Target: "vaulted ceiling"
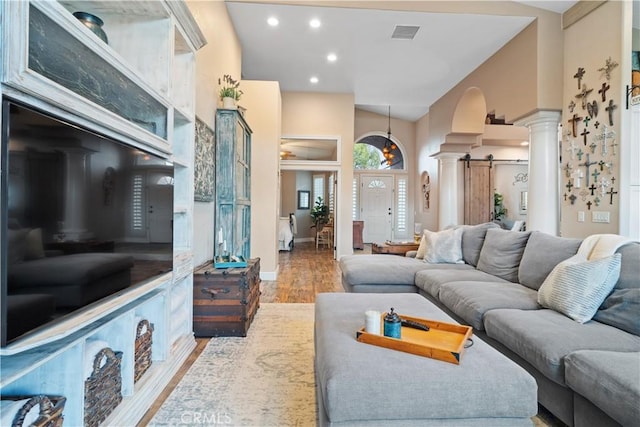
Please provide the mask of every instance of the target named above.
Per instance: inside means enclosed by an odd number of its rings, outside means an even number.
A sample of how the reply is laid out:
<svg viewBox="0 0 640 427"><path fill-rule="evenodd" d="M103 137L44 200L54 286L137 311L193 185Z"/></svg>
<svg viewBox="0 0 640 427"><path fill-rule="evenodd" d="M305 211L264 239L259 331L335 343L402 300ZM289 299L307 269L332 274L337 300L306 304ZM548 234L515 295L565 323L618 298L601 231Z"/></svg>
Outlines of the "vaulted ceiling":
<svg viewBox="0 0 640 427"><path fill-rule="evenodd" d="M304 4L279 4L226 1L226 5L242 46L242 79L278 81L282 91L353 93L357 108L385 115L390 104L392 117L413 121L426 114L433 103L497 51L535 19L535 13L514 15L469 13L417 12L337 7L308 6ZM521 1L527 5L562 12L570 7L576 1ZM419 27L413 39L400 39L391 37L397 26ZM276 17L280 24L274 27L266 23L269 17ZM319 19L320 27L312 28L309 24L310 19ZM331 52L338 58L333 62L326 60ZM312 76L317 77L318 83L309 82Z"/></svg>

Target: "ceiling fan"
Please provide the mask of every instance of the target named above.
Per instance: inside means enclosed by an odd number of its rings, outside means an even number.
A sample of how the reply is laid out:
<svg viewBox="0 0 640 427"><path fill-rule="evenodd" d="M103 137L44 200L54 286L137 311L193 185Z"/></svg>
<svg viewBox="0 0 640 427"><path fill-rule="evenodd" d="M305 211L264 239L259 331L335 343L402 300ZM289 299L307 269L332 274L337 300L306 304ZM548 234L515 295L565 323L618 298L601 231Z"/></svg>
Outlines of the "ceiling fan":
<svg viewBox="0 0 640 427"><path fill-rule="evenodd" d="M286 150L281 150L280 153L280 159L283 160L290 160L297 157L297 156L290 151Z"/></svg>

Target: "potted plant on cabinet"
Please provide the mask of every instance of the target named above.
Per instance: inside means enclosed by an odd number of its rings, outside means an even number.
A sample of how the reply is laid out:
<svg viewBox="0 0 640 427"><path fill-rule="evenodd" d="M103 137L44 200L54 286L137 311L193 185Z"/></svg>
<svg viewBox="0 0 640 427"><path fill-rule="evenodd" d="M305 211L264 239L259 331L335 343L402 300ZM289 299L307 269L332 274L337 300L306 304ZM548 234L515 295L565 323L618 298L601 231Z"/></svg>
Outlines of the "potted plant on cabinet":
<svg viewBox="0 0 640 427"><path fill-rule="evenodd" d="M232 78L231 75L225 74L222 79L217 79L220 87L219 95L225 109L236 109L236 103L241 97L243 93L239 88L240 82Z"/></svg>

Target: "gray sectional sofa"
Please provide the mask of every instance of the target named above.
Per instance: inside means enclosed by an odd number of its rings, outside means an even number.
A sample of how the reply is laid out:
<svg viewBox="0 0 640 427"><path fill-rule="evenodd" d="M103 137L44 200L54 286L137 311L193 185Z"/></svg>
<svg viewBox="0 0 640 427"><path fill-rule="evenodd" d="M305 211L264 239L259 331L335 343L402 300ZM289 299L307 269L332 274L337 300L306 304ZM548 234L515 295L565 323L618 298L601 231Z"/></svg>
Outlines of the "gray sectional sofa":
<svg viewBox="0 0 640 427"><path fill-rule="evenodd" d="M462 226L461 259L458 263L430 263L418 258L389 255L351 255L340 258L343 286L347 292L383 293L398 292L417 292L460 322L473 326L475 335L486 341L523 367L536 378L538 385L538 401L561 421L570 426L640 426L640 242L631 242L618 247L609 259L621 263L615 286L590 320L583 323L570 318L564 307L552 309L539 303L539 290L556 265L574 256L579 250L583 240L557 237L539 232L519 232L502 230L496 224L488 223L474 226ZM545 284L544 293L553 286L552 277Z"/></svg>

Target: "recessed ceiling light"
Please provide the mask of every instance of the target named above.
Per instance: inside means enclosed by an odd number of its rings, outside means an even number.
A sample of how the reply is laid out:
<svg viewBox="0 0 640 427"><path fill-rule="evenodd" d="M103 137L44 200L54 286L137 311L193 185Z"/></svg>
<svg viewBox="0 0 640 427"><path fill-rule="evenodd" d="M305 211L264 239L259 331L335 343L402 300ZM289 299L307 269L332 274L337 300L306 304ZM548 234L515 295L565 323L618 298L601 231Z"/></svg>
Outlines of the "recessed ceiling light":
<svg viewBox="0 0 640 427"><path fill-rule="evenodd" d="M318 77L314 76L313 75L310 79L310 82L313 84L317 84L319 80Z"/></svg>
<svg viewBox="0 0 640 427"><path fill-rule="evenodd" d="M273 17L269 17L267 21L268 25L269 25L273 27L278 26L279 22L277 18Z"/></svg>
<svg viewBox="0 0 640 427"><path fill-rule="evenodd" d="M337 60L337 58L336 54L332 53L330 53L329 55L328 53L327 59L328 61L333 62Z"/></svg>
<svg viewBox="0 0 640 427"><path fill-rule="evenodd" d="M309 23L309 25L313 28L319 28L321 25L321 23L319 19L315 19L314 17Z"/></svg>

